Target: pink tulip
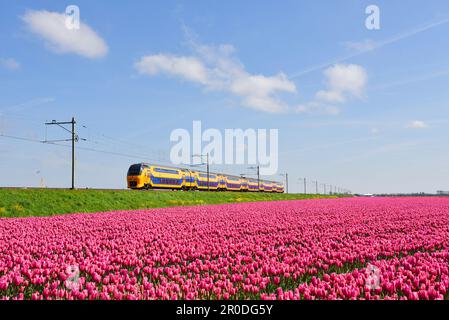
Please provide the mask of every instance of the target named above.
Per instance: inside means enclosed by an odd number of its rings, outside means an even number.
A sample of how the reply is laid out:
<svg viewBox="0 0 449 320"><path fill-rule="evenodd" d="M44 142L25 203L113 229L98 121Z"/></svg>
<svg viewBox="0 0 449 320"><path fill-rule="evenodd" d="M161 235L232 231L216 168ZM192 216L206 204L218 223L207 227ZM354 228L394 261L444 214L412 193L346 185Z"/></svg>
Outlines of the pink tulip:
<svg viewBox="0 0 449 320"><path fill-rule="evenodd" d="M0 219L0 299L234 299L238 297L260 299L445 299L449 286L449 236L446 222L449 215L449 198L352 198L350 199L288 201L129 211L89 214L78 214L40 218Z"/></svg>

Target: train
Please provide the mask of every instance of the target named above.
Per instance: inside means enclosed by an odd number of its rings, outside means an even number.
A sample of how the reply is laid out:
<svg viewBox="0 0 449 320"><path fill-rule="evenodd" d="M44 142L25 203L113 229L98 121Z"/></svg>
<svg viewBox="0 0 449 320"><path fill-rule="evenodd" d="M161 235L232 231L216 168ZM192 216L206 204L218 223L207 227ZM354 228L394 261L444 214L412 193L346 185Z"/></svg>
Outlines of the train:
<svg viewBox="0 0 449 320"><path fill-rule="evenodd" d="M284 185L280 182L261 180L211 172L208 174L205 172L181 168L170 167L155 165L144 163L137 163L130 166L127 173L127 185L129 189L135 189L139 190L154 189L182 190L217 191L252 192L284 193Z"/></svg>

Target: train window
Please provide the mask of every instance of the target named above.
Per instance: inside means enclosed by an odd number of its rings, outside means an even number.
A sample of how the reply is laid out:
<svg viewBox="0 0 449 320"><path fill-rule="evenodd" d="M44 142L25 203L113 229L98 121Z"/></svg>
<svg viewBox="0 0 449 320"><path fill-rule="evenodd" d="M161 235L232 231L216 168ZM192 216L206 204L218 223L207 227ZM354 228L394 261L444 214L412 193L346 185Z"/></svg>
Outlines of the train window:
<svg viewBox="0 0 449 320"><path fill-rule="evenodd" d="M141 174L142 166L141 164L133 164L135 165L131 165L128 171L128 175L130 176L135 175L139 175Z"/></svg>
<svg viewBox="0 0 449 320"><path fill-rule="evenodd" d="M159 168L154 168L154 171L160 173L166 173L175 174L179 174L178 170L171 169Z"/></svg>

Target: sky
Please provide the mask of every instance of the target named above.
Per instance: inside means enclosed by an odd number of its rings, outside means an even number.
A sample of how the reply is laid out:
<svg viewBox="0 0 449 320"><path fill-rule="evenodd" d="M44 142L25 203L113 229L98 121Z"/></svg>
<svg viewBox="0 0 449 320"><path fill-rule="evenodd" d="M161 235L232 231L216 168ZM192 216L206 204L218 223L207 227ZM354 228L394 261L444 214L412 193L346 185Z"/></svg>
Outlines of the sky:
<svg viewBox="0 0 449 320"><path fill-rule="evenodd" d="M449 41L449 4L448 0L410 1L303 0L193 1L15 1L0 0L0 186L31 186L70 187L71 164L70 143L62 140L53 144L39 142L70 139L69 133L56 126L44 126L46 120L68 121L75 116L80 140L77 144L76 187L126 188L126 171L131 163L144 162L165 164L169 162L170 133L179 127L192 131L192 121L199 120L204 128L279 129L279 168L277 174L267 178L282 181L284 172L289 174L289 192L303 192L303 178L307 178L309 191L314 189L313 181L319 181L320 192L325 184L342 187L357 193L433 192L449 189ZM79 7L80 28L74 31L65 26L65 12L68 4ZM366 7L376 5L379 9L379 29L368 29ZM240 174L255 174L248 166L213 166L212 170Z"/></svg>

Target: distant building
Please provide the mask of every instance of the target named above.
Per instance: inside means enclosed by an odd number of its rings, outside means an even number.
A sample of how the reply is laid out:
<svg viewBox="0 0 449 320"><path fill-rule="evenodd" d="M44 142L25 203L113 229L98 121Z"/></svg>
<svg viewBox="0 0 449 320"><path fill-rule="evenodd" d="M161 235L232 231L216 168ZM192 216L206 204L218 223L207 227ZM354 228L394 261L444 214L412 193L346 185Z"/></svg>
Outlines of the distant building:
<svg viewBox="0 0 449 320"><path fill-rule="evenodd" d="M437 195L440 195L449 196L449 191L437 191Z"/></svg>

